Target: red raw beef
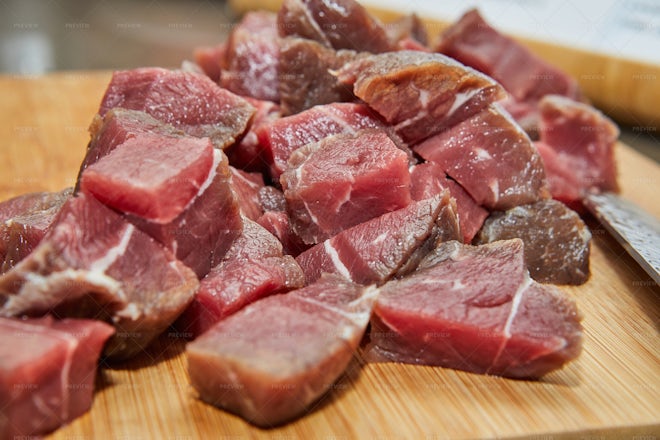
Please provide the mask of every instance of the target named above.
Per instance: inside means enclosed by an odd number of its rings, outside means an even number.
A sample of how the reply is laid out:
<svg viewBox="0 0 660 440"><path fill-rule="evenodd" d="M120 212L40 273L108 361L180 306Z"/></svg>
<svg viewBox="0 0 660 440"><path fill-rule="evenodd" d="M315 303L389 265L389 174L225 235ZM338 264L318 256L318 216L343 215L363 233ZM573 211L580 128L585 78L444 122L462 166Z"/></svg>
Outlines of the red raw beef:
<svg viewBox="0 0 660 440"><path fill-rule="evenodd" d="M111 326L96 320L65 319L57 321L48 317L39 319L16 319L0 318L0 411L0 439L34 438L48 433L80 416L89 410L92 404L97 365L104 343L115 332Z"/></svg>
<svg viewBox="0 0 660 440"><path fill-rule="evenodd" d="M118 146L139 134L156 134L176 138L184 135L184 132L160 121L140 110L131 110L120 108L115 108L110 110L102 116L96 114L89 129L91 137L86 153L79 170L76 186L76 193L79 188L80 177L86 168L108 154Z"/></svg>
<svg viewBox="0 0 660 440"><path fill-rule="evenodd" d="M473 9L466 13L455 23L443 32L435 51L443 53L494 78L518 101L536 101L548 94L559 94L577 99L581 96L577 82L570 76L544 61L515 40L502 34L488 24L481 16L477 10Z"/></svg>
<svg viewBox="0 0 660 440"><path fill-rule="evenodd" d="M518 205L531 203L549 196L542 159L528 136L505 111L496 105L492 105L479 113L415 146L414 151L427 160L439 164L450 177L458 182L475 200L479 204L491 210L504 210Z"/></svg>
<svg viewBox="0 0 660 440"><path fill-rule="evenodd" d="M397 45L401 49L411 49L416 50L429 51L427 46L429 41L428 35L426 27L418 15L412 13L387 23L385 29L388 35L389 40Z"/></svg>
<svg viewBox="0 0 660 440"><path fill-rule="evenodd" d="M572 158L559 156L559 152L543 142L537 140L534 144L542 158L550 191L552 198L558 200L579 211L583 211L581 199L583 194L582 185L579 174L575 173L572 168Z"/></svg>
<svg viewBox="0 0 660 440"><path fill-rule="evenodd" d="M176 257L193 270L200 279L215 265L221 260L234 241L241 233L243 226L239 205L230 184L231 176L226 156L220 150L214 149L214 165L211 173L203 186L203 190L182 213L171 222L163 224L153 222L133 216L126 216L129 220L174 253Z"/></svg>
<svg viewBox="0 0 660 440"><path fill-rule="evenodd" d="M448 189L451 195L456 201L457 216L463 238L463 242L470 243L482 226L484 221L488 215L488 211L479 206L473 198L457 183L453 180L449 179L441 166L433 162L427 162L413 166L411 169L411 196L413 200L424 200L442 192L444 189Z"/></svg>
<svg viewBox="0 0 660 440"><path fill-rule="evenodd" d="M273 186L263 186L259 191L259 202L261 206L264 211L286 211L286 200L282 191L277 188Z"/></svg>
<svg viewBox="0 0 660 440"><path fill-rule="evenodd" d="M293 230L288 214L283 211L266 211L257 221L258 223L276 237L282 244L284 254L291 255L295 257L304 251L310 248L310 245L303 243L299 236L297 236Z"/></svg>
<svg viewBox="0 0 660 440"><path fill-rule="evenodd" d="M260 190L265 187L263 176L258 173L249 173L230 166L231 178L231 186L236 196L242 215L252 220L256 221L264 212L260 199Z"/></svg>
<svg viewBox="0 0 660 440"><path fill-rule="evenodd" d="M203 188L211 173L214 162L214 148L208 138L180 137L168 137L152 134L136 133L133 137L125 141L95 163L87 167L81 177L80 188L116 210L162 224L171 222L183 212Z"/></svg>
<svg viewBox="0 0 660 440"><path fill-rule="evenodd" d="M461 236L455 212L456 208L454 200L450 198L449 192L446 191L432 198L412 203L403 209L388 213L346 230L298 255L297 260L304 272L308 284L315 281L324 273L333 273L341 275L354 282L363 284L382 283L395 276L402 276L414 270L419 260L439 242L459 239Z"/></svg>
<svg viewBox="0 0 660 440"><path fill-rule="evenodd" d="M32 212L36 212L44 210L48 210L55 205L59 205L71 195L71 189L67 188L59 192L49 192L45 191L26 193L4 200L0 202L0 222L5 222L17 216L24 215Z"/></svg>
<svg viewBox="0 0 660 440"><path fill-rule="evenodd" d="M245 99L256 108L256 111L248 131L239 141L226 149L225 152L229 159L229 163L236 168L251 172L259 172L263 174L268 175L269 162L264 158L264 154L257 135L257 130L281 117L281 113L279 105L270 101L258 100L246 97Z"/></svg>
<svg viewBox="0 0 660 440"><path fill-rule="evenodd" d="M581 351L582 331L580 323L581 317L574 302L555 286L538 284L529 278L523 258L523 243L519 238L478 246L463 245L456 241L443 243L421 262L417 271L407 277L391 281L382 286L371 322L370 343L366 350L366 358L371 361L392 361L446 367L484 374L490 374L516 378L538 378L576 358Z"/></svg>
<svg viewBox="0 0 660 440"><path fill-rule="evenodd" d="M247 96L262 100L279 102L279 83L278 79L279 63L280 40L277 27L277 17L275 13L264 11L248 11L232 30L227 41L225 57L225 65L220 77L220 84L228 90L242 96Z"/></svg>
<svg viewBox="0 0 660 440"><path fill-rule="evenodd" d="M193 57L195 62L211 80L217 83L219 82L222 70L225 66L226 49L227 51L226 43L223 42L214 46L204 46L198 47L193 50Z"/></svg>
<svg viewBox="0 0 660 440"><path fill-rule="evenodd" d="M31 252L39 243L47 231L62 206L72 193L72 189L68 188L58 192L35 192L22 195L0 202L0 274L8 271Z"/></svg>
<svg viewBox="0 0 660 440"><path fill-rule="evenodd" d="M312 40L300 38L289 37L282 40L282 46L280 50L280 72L279 77L280 101L284 115L289 115L303 111L317 105L351 101L355 100L352 88L338 82L336 77L332 75L331 70L337 69L357 56L357 52L349 50L335 50Z"/></svg>
<svg viewBox="0 0 660 440"><path fill-rule="evenodd" d="M193 337L197 337L217 322L236 312L248 304L266 296L302 287L305 281L301 268L291 256L283 254L282 244L271 234L257 223L245 219L243 233L235 242L221 263L211 269L203 279L193 301L176 323L176 328Z"/></svg>
<svg viewBox="0 0 660 440"><path fill-rule="evenodd" d="M317 142L329 136L342 133L355 134L359 129L372 128L385 129L385 125L374 112L365 105L350 103L333 103L335 104L319 105L297 114L281 118L257 130L258 137L264 151L264 156L270 164L270 173L273 181L278 181L281 175L287 168L288 159L292 152L301 147L310 143Z"/></svg>
<svg viewBox="0 0 660 440"><path fill-rule="evenodd" d="M0 316L42 315L50 312L59 317L97 318L111 322L118 331L106 347L105 354L115 359L127 358L136 355L173 322L190 302L199 284L194 272L177 260L159 244L128 222L120 215L106 207L92 197L81 193L64 204L49 230L36 248L18 264L0 277Z"/></svg>
<svg viewBox="0 0 660 440"><path fill-rule="evenodd" d="M205 75L189 72L169 70L160 68L140 68L114 72L100 106L99 115L103 116L112 109L118 107L144 111L161 122L170 124L191 136L202 137L209 137L217 148L223 149L235 143L247 129L255 110L246 100L220 87Z"/></svg>
<svg viewBox="0 0 660 440"><path fill-rule="evenodd" d="M525 258L526 266L534 280L544 283L580 285L587 281L590 273L589 264L591 233L578 214L559 201L548 199L526 205L518 206L506 211L493 212L486 220L478 236L477 243L485 243L514 238L522 239L525 246Z"/></svg>
<svg viewBox="0 0 660 440"><path fill-rule="evenodd" d="M378 292L374 287L358 286L335 275L326 275L314 284L285 294L270 296L251 304L235 314L221 321L186 347L190 380L202 400L239 415L248 421L262 427L270 427L287 422L309 410L311 404L319 399L346 369L358 346L368 323L373 304Z"/></svg>
<svg viewBox="0 0 660 440"><path fill-rule="evenodd" d="M339 134L327 137L318 142L308 144L298 149L290 156L287 169L280 179L294 231L305 243L316 244L347 228L383 214L404 207L410 203L410 178L407 155L397 147L384 131L373 129L365 129L353 134Z"/></svg>
<svg viewBox="0 0 660 440"><path fill-rule="evenodd" d="M390 41L383 25L355 0L285 0L278 12L278 29L281 36L294 36L317 41L328 47L336 49L348 49L357 51L378 53L394 50L396 46Z"/></svg>
<svg viewBox="0 0 660 440"><path fill-rule="evenodd" d="M231 177L226 157L222 151L215 149L207 138L196 138L188 136L173 137L157 133L145 134L138 131L84 170L79 180L81 189L93 195L104 203L126 215L128 219L174 253L177 258L192 269L201 278L221 259L242 228L239 206L230 184Z"/></svg>
<svg viewBox="0 0 660 440"><path fill-rule="evenodd" d="M340 81L353 86L353 93L365 102L385 119L405 141L411 144L418 142L470 117L497 100L505 97L505 90L492 79L444 55L417 51L403 50L358 58L339 69L336 74Z"/></svg>
<svg viewBox="0 0 660 440"><path fill-rule="evenodd" d="M304 276L301 269L291 255L240 260L228 260L213 268L202 281L194 301L181 318L190 324L177 324L177 328L181 329L187 334L194 338L202 334L218 322L235 313L252 302L273 294L284 292L304 286Z"/></svg>
<svg viewBox="0 0 660 440"><path fill-rule="evenodd" d="M608 118L599 111L589 105L560 96L553 95L544 97L539 104L541 118L539 125L540 142L544 145L539 149L548 170L553 173L550 180L552 195L566 203L579 206L581 197L592 191L619 191L614 150L619 133L618 127Z"/></svg>

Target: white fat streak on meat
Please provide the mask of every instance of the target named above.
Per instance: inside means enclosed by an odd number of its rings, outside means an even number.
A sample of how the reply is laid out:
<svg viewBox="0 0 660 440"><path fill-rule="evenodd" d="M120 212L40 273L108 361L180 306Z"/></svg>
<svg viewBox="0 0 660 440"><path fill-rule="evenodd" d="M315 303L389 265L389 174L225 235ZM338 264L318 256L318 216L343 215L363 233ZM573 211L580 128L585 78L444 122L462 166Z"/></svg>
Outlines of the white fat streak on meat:
<svg viewBox="0 0 660 440"><path fill-rule="evenodd" d="M512 325L517 314L524 295L524 294L533 282L528 272L526 272L523 280L516 291L511 302L511 308L503 329L502 334L504 338L500 346L496 355L491 363L491 367L495 365L512 336L511 329Z"/></svg>
<svg viewBox="0 0 660 440"><path fill-rule="evenodd" d="M323 3L327 8L332 10L338 13L344 17L348 17L349 13L346 8L332 0L322 0Z"/></svg>
<svg viewBox="0 0 660 440"><path fill-rule="evenodd" d="M366 286L362 294L354 300L348 303L346 309L335 307L325 302L308 297L298 296L299 299L318 306L341 316L350 321L354 325L345 325L340 334L341 338L346 340L351 339L354 335L356 330L362 330L368 323L371 316L372 306L376 301L379 291L375 285ZM358 310L362 309L362 311L351 312L350 309Z"/></svg>
<svg viewBox="0 0 660 440"><path fill-rule="evenodd" d="M496 204L499 199L500 194L499 189L499 181L496 179L494 179L489 182L488 187L493 195L493 205L495 202Z"/></svg>
<svg viewBox="0 0 660 440"><path fill-rule="evenodd" d="M309 206L307 202L308 201L303 201L304 206L310 217L310 218L314 224L318 224L318 218L314 215L312 210Z"/></svg>
<svg viewBox="0 0 660 440"><path fill-rule="evenodd" d="M107 269L124 255L135 230L133 224L127 224L121 238L117 244L111 248L102 256L91 263L87 269L80 269L68 268L44 275L40 274L38 270L28 272L23 275L25 281L22 285L17 295L12 295L3 306L3 312L8 316L19 314L31 308L47 310L62 302L60 292L71 291L71 285L89 285L106 292L111 292L121 303L127 300L120 282L106 274ZM38 263L40 267L47 267L46 261L48 252L34 254L38 257L42 257ZM83 293L77 291L73 293L79 295ZM137 317L133 311L130 316Z"/></svg>
<svg viewBox="0 0 660 440"><path fill-rule="evenodd" d="M238 179L250 187L254 189L258 189L261 187L257 183L245 177L242 173L238 172L232 172L231 175L231 179ZM217 164L214 165L216 165L213 169L217 168ZM215 157L214 155L214 159L215 161ZM199 195L202 193L198 194Z"/></svg>
<svg viewBox="0 0 660 440"><path fill-rule="evenodd" d="M74 269L69 268L64 270L52 273L44 276L34 272L24 274L25 281L16 295L11 295L3 307L2 312L3 316L15 316L31 309L40 309L47 310L54 307L63 301L60 292L69 290L72 284L81 284L92 285L101 290L112 293L121 302L125 301L126 297L119 282L113 278L106 275L102 272ZM77 296L82 292L75 292Z"/></svg>
<svg viewBox="0 0 660 440"><path fill-rule="evenodd" d="M222 160L223 153L214 147L213 152L213 162L208 175L204 182L200 186L198 191L195 197L191 199L185 209L191 206L195 199L201 196L209 187L211 185L217 174L217 168L219 164Z"/></svg>
<svg viewBox="0 0 660 440"><path fill-rule="evenodd" d="M119 258L124 254L131 239L135 228L132 224L127 224L123 234L118 244L111 248L100 258L91 263L89 269L92 272L99 272L103 273Z"/></svg>
<svg viewBox="0 0 660 440"><path fill-rule="evenodd" d="M337 271L337 273L351 281L353 281L350 271L348 269L341 260L337 251L332 245L329 239L324 242L324 249L326 253L330 258L333 264Z"/></svg>
<svg viewBox="0 0 660 440"><path fill-rule="evenodd" d="M70 372L75 350L79 342L74 337L70 336L66 338L67 340L67 352L65 362L61 369L60 378L62 389L61 413L60 414L61 420L69 420L69 402L70 398L69 381Z"/></svg>
<svg viewBox="0 0 660 440"><path fill-rule="evenodd" d="M213 150L213 162L208 175L204 182L201 184L195 197L191 198L187 205L183 208L181 212L185 212L186 210L190 208L197 198L201 196L209 187L213 182L217 174L217 168L219 164L222 160L223 153L215 148ZM171 244L172 253L176 256L178 249L178 240L174 239ZM184 218L178 226L184 227L186 222Z"/></svg>
<svg viewBox="0 0 660 440"><path fill-rule="evenodd" d="M455 94L455 98L453 103L449 110L447 111L446 115L451 116L454 112L460 108L468 101L478 93L481 91L481 88L474 88L476 89L469 90L465 92L459 92Z"/></svg>
<svg viewBox="0 0 660 440"><path fill-rule="evenodd" d="M428 108L430 93L429 91L424 89L419 89L413 82L409 86L418 91L418 99L421 105L421 108L419 112L417 112L415 117L405 120L401 122L394 127L397 132L407 127L416 123L416 122L425 118L429 115Z"/></svg>
<svg viewBox="0 0 660 440"><path fill-rule="evenodd" d="M385 240L387 238L388 234L387 232L384 232L380 234L372 241L372 244L379 244Z"/></svg>
<svg viewBox="0 0 660 440"><path fill-rule="evenodd" d="M303 13L307 17L308 21L315 30L319 36L323 37L323 43L330 47L332 46L330 42L326 36L324 32L316 21L310 9L305 5L301 2Z"/></svg>
<svg viewBox="0 0 660 440"><path fill-rule="evenodd" d="M492 157L488 151L482 148L476 147L474 151L475 151L475 159L478 161L490 160Z"/></svg>
<svg viewBox="0 0 660 440"><path fill-rule="evenodd" d="M356 134L357 130L350 124L344 119L340 117L336 114L334 112L330 111L322 106L317 107L317 109L332 121L337 123L341 128L343 133Z"/></svg>

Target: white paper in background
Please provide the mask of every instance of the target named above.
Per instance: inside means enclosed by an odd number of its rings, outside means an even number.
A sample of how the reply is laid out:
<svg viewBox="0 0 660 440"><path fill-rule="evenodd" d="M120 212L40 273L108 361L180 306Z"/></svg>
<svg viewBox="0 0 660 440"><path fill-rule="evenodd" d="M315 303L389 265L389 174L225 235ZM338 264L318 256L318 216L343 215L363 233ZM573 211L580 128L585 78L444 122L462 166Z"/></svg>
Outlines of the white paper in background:
<svg viewBox="0 0 660 440"><path fill-rule="evenodd" d="M468 9L476 7L488 22L496 28L505 33L606 54L619 58L625 58L660 65L660 0L362 0L363 4L381 8L401 11L407 13L415 12L421 17L438 19L446 21L455 21Z"/></svg>

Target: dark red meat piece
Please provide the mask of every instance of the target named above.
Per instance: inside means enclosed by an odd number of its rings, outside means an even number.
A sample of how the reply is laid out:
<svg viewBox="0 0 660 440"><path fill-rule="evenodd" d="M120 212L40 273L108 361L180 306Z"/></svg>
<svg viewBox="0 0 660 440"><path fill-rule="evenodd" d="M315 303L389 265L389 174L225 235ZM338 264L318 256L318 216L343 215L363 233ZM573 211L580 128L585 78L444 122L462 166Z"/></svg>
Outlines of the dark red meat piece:
<svg viewBox="0 0 660 440"><path fill-rule="evenodd" d="M292 37L283 39L279 56L280 68L279 79L280 101L284 115L294 114L310 108L316 105L353 101L355 98L351 87L340 83L330 71L341 67L347 62L355 58L358 53L350 50L341 50L337 51L312 40Z"/></svg>
<svg viewBox="0 0 660 440"><path fill-rule="evenodd" d="M337 75L340 81L353 86L353 93L365 102L385 119L405 141L414 144L474 115L495 101L505 97L504 89L492 79L444 55L418 51L405 50L363 57L348 63L338 70Z"/></svg>
<svg viewBox="0 0 660 440"><path fill-rule="evenodd" d="M157 134L167 137L179 137L184 135L183 131L162 122L154 118L147 113L139 110L131 110L120 108L115 108L110 110L102 116L96 114L89 129L91 137L86 153L79 170L76 186L76 191L79 187L80 176L86 168L108 154L118 146L139 134Z"/></svg>
<svg viewBox="0 0 660 440"><path fill-rule="evenodd" d="M86 168L81 177L80 186L82 190L90 193L104 203L119 211L162 224L171 222L183 212L203 188L211 173L214 163L214 150L209 138L179 137L169 137L152 134L138 133Z"/></svg>
<svg viewBox="0 0 660 440"><path fill-rule="evenodd" d="M424 200L440 193L445 189L449 190L451 195L456 201L456 211L458 220L463 238L463 242L470 243L482 226L484 221L488 215L488 211L478 205L474 199L457 183L453 180L449 179L441 166L432 162L427 162L413 166L411 169L411 196L413 200Z"/></svg>
<svg viewBox="0 0 660 440"><path fill-rule="evenodd" d="M319 141L329 136L341 133L356 133L359 129L372 128L385 128L384 124L374 112L365 105L350 103L336 103L316 106L300 113L279 119L257 130L257 134L264 151L264 156L270 164L270 174L274 181L278 181L280 176L287 168L287 162L292 152L301 147L310 143Z"/></svg>
<svg viewBox="0 0 660 440"><path fill-rule="evenodd" d="M173 322L190 302L199 283L195 274L150 237L139 230L123 217L89 196L82 194L71 198L63 205L49 230L36 248L18 264L0 277L0 316L42 315L51 312L56 316L103 319L111 322L118 330L106 347L105 354L115 359L126 358L136 355Z"/></svg>
<svg viewBox="0 0 660 440"><path fill-rule="evenodd" d="M248 304L266 296L302 287L305 280L301 269L292 256L282 254L282 246L276 238L261 226L246 219L243 234L238 238L221 263L211 269L203 279L193 301L176 323L177 328L193 337L200 335L217 322L236 312Z"/></svg>
<svg viewBox="0 0 660 440"><path fill-rule="evenodd" d="M186 347L190 380L202 400L237 414L253 424L264 427L270 427L284 423L302 414L331 387L332 383L344 372L360 342L368 322L377 289L355 285L337 276L327 275L314 284L285 294L269 296L252 304L217 324Z"/></svg>
<svg viewBox="0 0 660 440"><path fill-rule="evenodd" d="M247 96L262 100L279 102L279 84L278 80L280 44L277 27L277 18L275 13L264 11L249 11L242 17L240 21L232 30L228 38L225 56L225 67L222 71L220 78L220 84L228 90L242 96Z"/></svg>
<svg viewBox="0 0 660 440"><path fill-rule="evenodd" d="M590 191L619 191L614 150L619 133L618 127L607 117L591 106L560 96L555 95L545 97L538 103L541 117L539 127L540 140L544 147L539 149L548 170L553 173L550 182L553 196L569 204L580 204L580 198Z"/></svg>
<svg viewBox="0 0 660 440"><path fill-rule="evenodd" d="M491 374L517 378L537 378L561 367L579 355L582 338L581 317L574 302L554 286L538 284L528 277L523 258L523 243L518 238L479 246L464 245L457 242L443 243L420 264L416 272L407 277L391 281L382 287L371 322L370 344L367 348L367 358L372 361L393 361L446 367L484 374Z"/></svg>
<svg viewBox="0 0 660 440"><path fill-rule="evenodd" d="M287 169L280 179L294 231L305 243L312 244L318 243L345 229L386 213L406 206L410 201L410 178L407 155L395 145L383 130L359 130L356 134L338 134L301 147L290 156Z"/></svg>
<svg viewBox="0 0 660 440"><path fill-rule="evenodd" d="M455 240L461 237L456 215L456 207L447 190L432 198L412 203L403 209L388 213L348 229L300 254L296 259L304 271L308 284L317 279L324 273L335 273L355 282L363 284L382 283L395 276L402 276L414 269L421 258L439 242L449 240Z"/></svg>
<svg viewBox="0 0 660 440"><path fill-rule="evenodd" d="M0 415L0 439L30 438L48 433L87 412L92 405L97 363L105 342L115 332L111 326L99 321L71 319L57 321L49 317L38 319L16 319L0 318Z"/></svg>
<svg viewBox="0 0 660 440"><path fill-rule="evenodd" d="M383 25L355 0L285 0L278 12L278 29L281 36L295 36L316 41L334 49L348 49L357 51L377 53L394 50L395 46L389 39Z"/></svg>
<svg viewBox="0 0 660 440"><path fill-rule="evenodd" d="M140 68L114 72L100 106L99 115L103 116L112 109L118 107L144 111L159 121L172 125L190 135L198 137L209 137L217 148L223 149L236 142L247 129L255 110L246 100L220 87L205 75L188 72L170 70L159 68Z"/></svg>
<svg viewBox="0 0 660 440"><path fill-rule="evenodd" d="M68 188L58 192L38 192L21 195L4 201L0 203L0 274L9 270L30 253L39 243L47 231L62 206L72 193L72 189Z"/></svg>
<svg viewBox="0 0 660 440"><path fill-rule="evenodd" d="M514 238L522 239L525 246L525 262L532 278L540 283L567 284L579 285L587 281L590 273L589 264L591 233L578 214L559 201L549 199L526 205L519 206L503 212L493 212L486 220L476 242L485 243Z"/></svg>
<svg viewBox="0 0 660 440"><path fill-rule="evenodd" d="M481 16L477 10L473 9L464 14L459 20L443 32L435 51L443 53L494 78L518 101L536 101L548 94L558 94L578 99L580 94L577 82L565 73L547 63L519 43L490 26Z"/></svg>
<svg viewBox="0 0 660 440"><path fill-rule="evenodd" d="M518 205L531 203L549 196L542 159L527 134L503 111L494 104L483 111L415 146L414 151L425 159L439 164L450 177L455 180L481 205L492 210L503 210Z"/></svg>

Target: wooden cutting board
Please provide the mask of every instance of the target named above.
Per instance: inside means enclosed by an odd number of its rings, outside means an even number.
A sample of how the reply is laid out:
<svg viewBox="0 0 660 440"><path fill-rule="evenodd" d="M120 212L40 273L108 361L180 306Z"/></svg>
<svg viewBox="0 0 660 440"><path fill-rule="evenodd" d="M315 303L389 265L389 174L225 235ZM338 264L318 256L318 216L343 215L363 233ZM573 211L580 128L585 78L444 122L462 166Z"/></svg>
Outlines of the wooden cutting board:
<svg viewBox="0 0 660 440"><path fill-rule="evenodd" d="M537 382L488 377L440 368L389 364L362 365L357 360L305 418L272 430L257 429L237 417L198 401L187 379L184 344L175 333L167 332L143 355L122 365L103 368L98 375L96 396L90 412L52 434L52 439L246 439L257 438L352 439L385 438L389 439L504 438L527 437L549 439L571 437L584 438L653 438L660 434L660 290L600 225L590 220L593 238L590 282L580 287L563 288L576 299L584 317L584 350L579 360ZM91 73L77 72L35 77L0 77L0 160L1 166L0 199L35 190L57 190L73 184L88 141L87 127L97 109L110 76L108 72ZM660 167L621 143L617 151L623 195L660 217L658 198Z"/></svg>

